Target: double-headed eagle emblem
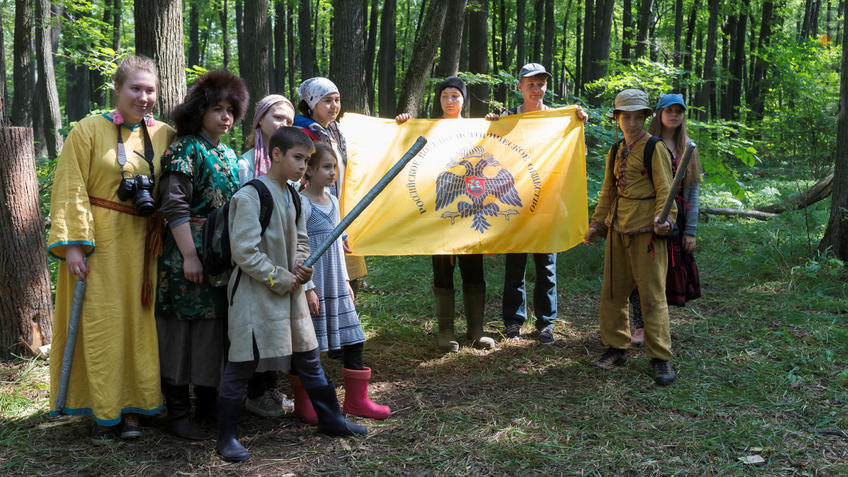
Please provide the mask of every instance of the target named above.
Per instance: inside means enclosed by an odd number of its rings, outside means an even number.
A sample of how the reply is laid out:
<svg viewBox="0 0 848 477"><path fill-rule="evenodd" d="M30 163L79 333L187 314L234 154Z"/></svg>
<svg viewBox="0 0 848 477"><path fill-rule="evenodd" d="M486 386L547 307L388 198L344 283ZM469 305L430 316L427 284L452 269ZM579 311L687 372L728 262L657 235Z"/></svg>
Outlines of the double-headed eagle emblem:
<svg viewBox="0 0 848 477"><path fill-rule="evenodd" d="M440 217L450 218L452 226L457 217L462 218L472 217L472 228L483 234L491 225L486 218L501 215L508 221L510 215L517 215L519 210L511 209L501 210L496 201L484 202L487 196L491 195L507 206L521 207L522 203L514 184L514 178L490 153L486 153L482 147L477 146L458 161L453 161L448 164L448 170L439 174L436 180L436 211L449 206L462 194L467 195L471 202L460 201L456 205L458 211L445 211ZM483 173L486 167L500 167L495 177L488 177ZM465 169L464 175L457 175L449 170L462 165Z"/></svg>

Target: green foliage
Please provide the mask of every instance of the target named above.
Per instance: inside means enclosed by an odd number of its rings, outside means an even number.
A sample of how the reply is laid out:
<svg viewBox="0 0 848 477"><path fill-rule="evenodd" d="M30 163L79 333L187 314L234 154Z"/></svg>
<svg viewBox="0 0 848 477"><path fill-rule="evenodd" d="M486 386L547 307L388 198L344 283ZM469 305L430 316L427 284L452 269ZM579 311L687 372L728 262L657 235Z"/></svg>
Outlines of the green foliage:
<svg viewBox="0 0 848 477"><path fill-rule="evenodd" d="M606 76L586 85L585 89L588 93L602 97L605 104L612 105L615 97L621 90L633 88L639 89L647 93L650 101L656 101L660 94L675 91L675 84L679 83L683 86L688 86L685 71L665 63L655 62L645 58L632 62L611 62L608 72Z"/></svg>

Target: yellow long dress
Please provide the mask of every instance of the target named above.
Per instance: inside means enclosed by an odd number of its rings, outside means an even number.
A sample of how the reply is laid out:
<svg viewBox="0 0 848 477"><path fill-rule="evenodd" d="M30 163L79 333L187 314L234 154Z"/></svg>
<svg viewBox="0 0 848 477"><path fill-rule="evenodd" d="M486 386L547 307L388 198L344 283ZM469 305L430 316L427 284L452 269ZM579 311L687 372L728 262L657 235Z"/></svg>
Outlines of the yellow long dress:
<svg viewBox="0 0 848 477"><path fill-rule="evenodd" d="M116 192L122 176L117 160L117 127L107 115L84 118L70 133L58 160L51 199L51 227L48 243L49 254L62 260L58 272L53 327L54 333L50 362L50 415L58 415L55 405L76 277L69 272L64 260L66 245L77 244L83 247L90 267L72 364L69 386L63 414L91 414L98 424L108 426L119 424L122 413L157 414L162 408L157 337L153 306L143 307L141 301L145 247L148 219L94 204L100 199L132 207L132 202L120 202ZM121 131L126 153L125 176L151 173L144 157L144 137L142 127L129 128L122 125ZM158 122L148 129L154 151L154 178L159 181L159 158L174 138L174 130L167 125ZM157 259L149 262L149 271L155 286Z"/></svg>

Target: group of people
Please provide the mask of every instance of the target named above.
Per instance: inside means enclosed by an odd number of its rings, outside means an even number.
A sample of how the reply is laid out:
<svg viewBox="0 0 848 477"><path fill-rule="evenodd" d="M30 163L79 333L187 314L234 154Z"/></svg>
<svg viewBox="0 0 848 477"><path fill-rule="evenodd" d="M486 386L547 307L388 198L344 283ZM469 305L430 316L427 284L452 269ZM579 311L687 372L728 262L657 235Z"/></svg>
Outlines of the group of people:
<svg viewBox="0 0 848 477"><path fill-rule="evenodd" d="M237 424L243 396L249 411L272 418L292 408L298 418L326 434L341 436L365 434L367 428L347 421L343 413L375 419L388 419L392 410L369 399L371 369L363 363L364 334L353 302L359 279L367 273L364 259L353 255L345 239L340 238L309 268L303 261L338 225L348 147L336 120L341 108L339 90L328 78L311 78L300 84L297 111L290 100L274 93L257 101L247 151L239 156L221 140L244 115L250 102L243 80L225 71L210 71L199 77L170 115L176 131L151 115L159 87L157 67L151 59L132 55L123 60L114 75L115 111L82 119L70 132L58 162L53 190L48 251L61 260L56 289L53 350L50 361L51 414L92 415L91 439L98 443L141 436L140 417L166 410L168 432L190 440L211 439L206 425L217 425L217 450L226 461L244 461L250 454L238 441ZM673 383L667 306L665 301L666 241L674 223L655 220L671 184L672 159L685 143L685 105L679 95L663 95L649 130L662 139L653 148L652 173L646 178L642 166L649 135L642 128L651 111L645 94L631 89L617 96L614 113L625 140L610 153L600 200L585 241L607 235L600 335L609 348L594 365L608 370L625 362L629 341L637 342L641 328L658 384ZM439 348L457 352L453 271L459 261L469 341L477 348L492 349L496 342L483 331L485 289L482 255L432 256ZM540 343L554 343L553 326L557 315L556 254L534 254L537 272L533 302ZM507 339L519 338L527 313L524 277L527 254L509 254L506 259L503 317ZM203 224L211 213L226 205L233 271L211 276L201 262ZM87 282L64 407L55 406L76 279ZM522 67L517 85L524 102L503 116L547 109L542 100L551 77L539 63ZM467 93L462 79L450 76L435 87L443 119L460 119ZM682 194L689 197L689 221L678 239L689 253L694 249L699 169L695 159ZM340 408L334 384L325 377L320 358L322 352L342 362L345 398ZM635 304L644 322L630 337L627 304ZM278 372L288 373L294 402L277 390ZM411 118L405 113L394 118L400 124Z"/></svg>

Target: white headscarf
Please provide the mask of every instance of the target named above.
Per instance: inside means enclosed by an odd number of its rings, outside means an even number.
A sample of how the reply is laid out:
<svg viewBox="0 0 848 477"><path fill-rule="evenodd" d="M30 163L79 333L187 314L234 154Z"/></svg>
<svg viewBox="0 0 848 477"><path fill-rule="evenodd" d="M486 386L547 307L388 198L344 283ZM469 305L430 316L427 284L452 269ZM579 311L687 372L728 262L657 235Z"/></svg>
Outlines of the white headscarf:
<svg viewBox="0 0 848 477"><path fill-rule="evenodd" d="M298 89L298 94L302 100L306 102L310 109L313 109L321 99L329 94L335 93L339 93L337 86L331 81L324 77L314 77L303 82Z"/></svg>

